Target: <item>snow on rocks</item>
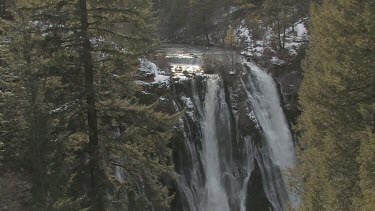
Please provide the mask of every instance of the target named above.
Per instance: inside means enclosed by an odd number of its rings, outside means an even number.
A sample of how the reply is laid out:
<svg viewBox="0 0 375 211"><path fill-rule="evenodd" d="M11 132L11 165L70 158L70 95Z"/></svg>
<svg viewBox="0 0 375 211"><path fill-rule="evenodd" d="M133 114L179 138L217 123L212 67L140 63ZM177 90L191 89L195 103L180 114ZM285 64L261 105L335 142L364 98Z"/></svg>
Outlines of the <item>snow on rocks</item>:
<svg viewBox="0 0 375 211"><path fill-rule="evenodd" d="M302 40L307 40L307 30L305 26L305 23L304 22L300 22L295 25L295 29L297 33L297 39L301 40L304 41Z"/></svg>
<svg viewBox="0 0 375 211"><path fill-rule="evenodd" d="M157 66L155 66L157 65L146 59L140 59L140 68L139 68L142 73L147 76L152 75L154 76L154 82L151 83L169 83L170 77L170 76L165 73L166 72L160 70ZM147 84L147 82L142 82L144 81L138 83L144 84Z"/></svg>
<svg viewBox="0 0 375 211"><path fill-rule="evenodd" d="M237 30L237 39L244 42L245 45L247 45L247 47L252 44L252 34L251 34L249 29L245 26L244 25L240 25L238 29Z"/></svg>
<svg viewBox="0 0 375 211"><path fill-rule="evenodd" d="M285 61L279 59L278 57L274 56L273 56L271 60L271 63L275 65L281 65L285 63Z"/></svg>
<svg viewBox="0 0 375 211"><path fill-rule="evenodd" d="M183 96L181 98L182 102L183 101L187 108L192 109L194 109L194 104L190 98Z"/></svg>
<svg viewBox="0 0 375 211"><path fill-rule="evenodd" d="M64 112L68 110L69 108L73 107L76 103L76 101L72 101L74 102L69 102L64 104L61 106L50 111L49 114L54 114Z"/></svg>
<svg viewBox="0 0 375 211"><path fill-rule="evenodd" d="M308 40L308 32L306 27L305 24L306 19L303 19L298 22L294 24L294 32L292 27L291 27L287 29L287 34L292 35L286 38L285 48L289 51L289 53L292 55L296 55L297 53L297 51L301 46L303 44Z"/></svg>
<svg viewBox="0 0 375 211"><path fill-rule="evenodd" d="M156 64L146 59L140 59L140 65L139 69L143 75L147 77L152 78L153 82L140 81L136 81L137 84L144 86L152 85L157 84L169 87L171 80L175 83L180 83L190 79L192 76L203 75L203 71L200 65L196 64L171 64L170 68L172 74L166 72L161 70ZM180 59L196 59L195 57L187 55L181 55Z"/></svg>
<svg viewBox="0 0 375 211"><path fill-rule="evenodd" d="M260 57L264 54L265 48L270 48L269 43L270 38L271 40L271 28L267 28L264 32L264 38L261 40L256 40L253 38L252 31L248 27L244 26L245 22L241 22L243 23L237 28L237 33L236 31L238 43L239 42L244 44L242 45L245 45L245 49L241 54L247 57Z"/></svg>
<svg viewBox="0 0 375 211"><path fill-rule="evenodd" d="M171 70L174 76L182 76L184 75L201 73L203 72L202 66L203 64L203 60L201 55L191 54L171 54L166 56L166 59L170 62L171 68Z"/></svg>
<svg viewBox="0 0 375 211"><path fill-rule="evenodd" d="M253 36L253 31L257 29L246 26L243 21L242 24L236 29L237 40L245 45L244 51L240 52L243 56L253 58L258 58L262 57L265 58L266 48L269 56L268 58L272 64L279 65L286 63L282 59L278 58L276 49L272 49L272 43L277 39L277 35L273 29L269 27L263 28L263 37L256 40ZM286 28L286 34L287 36L285 40L285 48L290 56L296 56L298 50L302 45L308 41L308 32L306 26L307 18L304 18L295 23L293 27Z"/></svg>

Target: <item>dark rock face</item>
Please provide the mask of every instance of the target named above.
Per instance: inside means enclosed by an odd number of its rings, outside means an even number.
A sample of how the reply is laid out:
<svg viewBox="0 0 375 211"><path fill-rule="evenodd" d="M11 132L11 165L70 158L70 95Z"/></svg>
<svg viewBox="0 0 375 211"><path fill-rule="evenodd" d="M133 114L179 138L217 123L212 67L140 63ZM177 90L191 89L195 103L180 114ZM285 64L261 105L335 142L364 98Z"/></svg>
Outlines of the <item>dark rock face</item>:
<svg viewBox="0 0 375 211"><path fill-rule="evenodd" d="M277 82L279 86L280 93L282 97L283 107L287 118L289 123L296 124L297 119L301 112L298 107L298 93L303 77L303 72L301 64L305 56L306 45L304 45L298 50L298 54L288 59L288 62L281 64L277 64L263 63L263 65Z"/></svg>
<svg viewBox="0 0 375 211"><path fill-rule="evenodd" d="M267 211L272 210L272 207L264 191L261 171L257 160L255 158L254 160L254 164L255 168L251 174L249 181L247 185L248 191L246 202L247 211Z"/></svg>

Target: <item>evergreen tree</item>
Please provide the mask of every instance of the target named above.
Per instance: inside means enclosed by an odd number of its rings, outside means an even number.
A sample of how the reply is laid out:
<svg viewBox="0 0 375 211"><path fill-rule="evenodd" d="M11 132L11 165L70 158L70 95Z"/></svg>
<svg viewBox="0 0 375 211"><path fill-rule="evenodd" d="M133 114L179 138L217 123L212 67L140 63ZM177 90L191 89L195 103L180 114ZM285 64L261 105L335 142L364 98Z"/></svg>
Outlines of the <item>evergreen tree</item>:
<svg viewBox="0 0 375 211"><path fill-rule="evenodd" d="M301 141L305 150L299 153L301 162L298 166L297 173L300 177L303 192L301 210L374 210L374 167L373 163L374 155L374 85L375 52L374 37L374 18L375 2L371 0L364 2L349 0L338 0L336 1L323 1L321 6L316 5L312 7L311 45L304 63L304 79L300 93L300 102L303 113L299 121L299 129L302 133Z"/></svg>
<svg viewBox="0 0 375 211"><path fill-rule="evenodd" d="M139 89L134 83L134 74L137 69L139 57L147 52L156 44L153 33L151 6L147 0L121 1L56 0L50 1L31 0L18 2L15 22L2 22L3 40L10 40L3 45L1 73L7 76L0 84L6 90L1 92L1 98L5 100L0 106L5 109L15 106L15 112L1 112L1 140L4 144L4 159L11 162L13 156L17 155L20 162L31 174L32 191L34 208L38 210L78 210L83 209L96 210L119 209L132 210L167 209L167 192L160 182L160 176L168 173L170 169L167 165L169 161L168 143L175 118L155 111L155 106L139 105L134 95ZM123 172L123 178L113 177L119 172ZM15 155L11 155L13 148L17 150Z"/></svg>
<svg viewBox="0 0 375 211"><path fill-rule="evenodd" d="M296 9L297 4L295 3L299 1L291 0L277 0L275 1L269 0L265 1L264 8L265 8L264 12L265 12L266 21L275 31L277 38L278 49L281 50L285 48L285 46L287 35L287 28L291 26L293 27L296 20L296 15L295 17Z"/></svg>
<svg viewBox="0 0 375 211"><path fill-rule="evenodd" d="M32 189L31 188L35 208L44 207L46 200L49 177L48 168L50 154L54 146L47 140L51 132L49 113L51 106L46 98L46 92L55 88L51 85L49 76L46 72L46 67L49 61L48 58L49 55L37 46L41 44L43 38L37 32L38 28L26 23L30 20L30 14L22 13L18 13L19 22L12 23L12 25L4 24L2 29L7 41L3 44L4 49L1 54L2 60L1 74L5 76L1 86L6 90L2 93L3 101L3 111L13 111L3 113L6 121L3 125L2 139L6 141L4 153L5 162L26 169L31 173Z"/></svg>
<svg viewBox="0 0 375 211"><path fill-rule="evenodd" d="M238 48L239 46L239 45L236 38L236 33L234 29L230 26L228 30L227 29L227 34L224 40L224 43L226 47L231 48Z"/></svg>

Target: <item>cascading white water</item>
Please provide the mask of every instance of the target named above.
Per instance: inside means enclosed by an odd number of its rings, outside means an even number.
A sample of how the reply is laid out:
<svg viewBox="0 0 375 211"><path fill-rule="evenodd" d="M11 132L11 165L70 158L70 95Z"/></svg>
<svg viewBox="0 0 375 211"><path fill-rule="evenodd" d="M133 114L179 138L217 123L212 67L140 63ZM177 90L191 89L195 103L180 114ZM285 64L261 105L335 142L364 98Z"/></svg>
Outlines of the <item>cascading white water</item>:
<svg viewBox="0 0 375 211"><path fill-rule="evenodd" d="M281 106L280 97L278 93L276 84L272 77L263 71L255 64L248 62L246 64L251 70L246 85L244 84L247 88L247 95L252 104L257 119L263 131L271 156L272 163L278 166L283 171L294 166L295 162L295 155L292 136ZM282 196L281 203L278 202L273 193L279 191L280 187L276 187L272 184L279 184L276 182L269 181L264 189L274 206L274 210L282 210L286 209L286 200L291 200L293 205L295 206L298 200L294 194L288 191L285 192L287 196ZM281 176L284 184L288 185L288 179L283 173ZM263 180L267 180L265 176Z"/></svg>
<svg viewBox="0 0 375 211"><path fill-rule="evenodd" d="M248 75L248 84L251 92L247 92L253 106L257 119L265 134L267 143L271 150L274 163L278 165L283 170L284 170L293 166L295 162L294 148L291 134L285 117L281 105L280 99L275 82L272 77L260 69L259 67L252 63L246 63L251 69L251 74Z"/></svg>
<svg viewBox="0 0 375 211"><path fill-rule="evenodd" d="M205 193L205 199L202 204L201 210L208 211L229 211L228 197L222 182L222 172L220 168L219 147L216 128L216 108L218 103L217 98L219 86L219 82L217 78L210 78L207 82L207 90L205 103L204 108L203 133L203 141L204 167L206 176Z"/></svg>

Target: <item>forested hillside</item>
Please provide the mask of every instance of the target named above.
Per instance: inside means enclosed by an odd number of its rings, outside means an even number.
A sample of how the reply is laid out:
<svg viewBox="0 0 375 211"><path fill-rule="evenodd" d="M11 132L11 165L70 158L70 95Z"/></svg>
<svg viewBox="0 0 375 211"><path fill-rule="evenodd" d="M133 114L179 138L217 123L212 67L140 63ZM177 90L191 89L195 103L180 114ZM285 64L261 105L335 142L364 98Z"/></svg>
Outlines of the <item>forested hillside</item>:
<svg viewBox="0 0 375 211"><path fill-rule="evenodd" d="M258 28L257 36L263 36L262 31L269 27L278 32L279 36L278 45L280 49L285 47L285 30L290 27L302 17L307 17L310 0L280 0L276 1L266 0L224 0L220 1L212 0L154 0L155 4L155 8L158 13L160 26L159 29L161 39L170 42L174 42L207 45L207 46L214 45L224 46L227 34L231 27L236 27L244 21L253 28Z"/></svg>
<svg viewBox="0 0 375 211"><path fill-rule="evenodd" d="M312 211L370 211L375 210L375 17L375 0L341 0L41 0L0 0L0 211L92 210L159 211L280 211L289 210Z"/></svg>

